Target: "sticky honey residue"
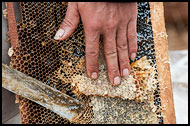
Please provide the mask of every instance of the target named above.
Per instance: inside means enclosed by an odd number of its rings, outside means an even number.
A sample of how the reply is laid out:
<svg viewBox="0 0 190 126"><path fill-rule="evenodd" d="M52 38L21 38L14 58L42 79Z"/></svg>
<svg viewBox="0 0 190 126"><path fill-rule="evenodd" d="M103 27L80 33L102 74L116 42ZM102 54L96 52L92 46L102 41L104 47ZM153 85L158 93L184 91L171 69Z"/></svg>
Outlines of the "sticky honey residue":
<svg viewBox="0 0 190 126"><path fill-rule="evenodd" d="M153 98L152 96L155 89L155 81L156 83L154 69L150 64L146 57L143 57L135 62L131 64L131 74L126 78L122 78L121 81L121 85L120 85L116 87L111 85L110 80L109 82L108 78L105 61L103 55L104 54L100 54L99 64L99 68L100 74L98 79L96 80L91 80L85 73L81 75L77 75L73 77L73 81L72 86L74 86L75 92L81 93L86 95L97 96L115 97L119 97L119 98L132 100L134 99L138 101L144 101L144 99L147 99L152 100Z"/></svg>

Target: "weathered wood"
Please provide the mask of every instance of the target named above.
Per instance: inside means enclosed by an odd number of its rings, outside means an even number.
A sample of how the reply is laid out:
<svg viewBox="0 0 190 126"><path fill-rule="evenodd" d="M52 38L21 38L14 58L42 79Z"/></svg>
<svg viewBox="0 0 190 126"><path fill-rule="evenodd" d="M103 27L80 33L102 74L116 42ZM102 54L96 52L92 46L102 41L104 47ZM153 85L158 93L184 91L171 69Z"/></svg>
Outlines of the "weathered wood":
<svg viewBox="0 0 190 126"><path fill-rule="evenodd" d="M77 100L43 83L33 78L28 76L23 73L11 68L6 65L2 64L2 87L18 95L20 95L41 105L51 110L59 115L72 121L72 119L78 115L80 111L83 107L83 104Z"/></svg>

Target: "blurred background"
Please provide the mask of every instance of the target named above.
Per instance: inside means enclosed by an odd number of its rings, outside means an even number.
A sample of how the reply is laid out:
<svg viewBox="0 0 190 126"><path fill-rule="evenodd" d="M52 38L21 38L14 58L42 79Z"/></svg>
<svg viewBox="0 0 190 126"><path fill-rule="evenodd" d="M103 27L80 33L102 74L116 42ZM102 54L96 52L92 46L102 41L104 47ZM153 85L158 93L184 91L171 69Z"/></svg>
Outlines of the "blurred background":
<svg viewBox="0 0 190 126"><path fill-rule="evenodd" d="M174 101L175 109L177 124L187 124L188 122L188 2L164 2L164 11L165 17L166 29L168 36L168 43L170 62L170 66L172 81L173 89ZM15 95L12 93L2 88L2 123L7 124L16 124L20 123L20 119L18 107L18 104L15 104ZM7 41L7 37L3 37L5 38L2 38L2 62L8 65L10 61L8 55L7 56L8 49L10 45ZM6 36L7 31L7 27L2 27L2 36ZM2 26L7 26L7 20L3 17L3 13L2 15ZM4 2L2 5L2 9L5 9ZM15 10L16 14L19 10Z"/></svg>
<svg viewBox="0 0 190 126"><path fill-rule="evenodd" d="M168 36L169 50L187 50L188 48L188 3L186 2L164 2L164 11L166 27L167 32Z"/></svg>
<svg viewBox="0 0 190 126"><path fill-rule="evenodd" d="M173 89L174 101L176 117L177 124L187 124L188 122L188 2L164 2L164 13L165 17L166 29L168 36L168 46L169 50L170 66L172 81Z"/></svg>

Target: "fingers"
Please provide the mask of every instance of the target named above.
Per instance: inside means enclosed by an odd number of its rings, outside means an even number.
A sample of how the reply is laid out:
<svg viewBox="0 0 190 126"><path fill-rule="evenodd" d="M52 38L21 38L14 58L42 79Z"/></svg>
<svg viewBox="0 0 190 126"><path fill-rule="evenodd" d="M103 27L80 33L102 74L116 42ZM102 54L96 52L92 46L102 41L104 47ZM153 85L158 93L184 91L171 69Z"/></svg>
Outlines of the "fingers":
<svg viewBox="0 0 190 126"><path fill-rule="evenodd" d="M136 22L136 18L132 20L131 20L128 25L128 32L127 36L128 42L129 51L129 55L132 61L133 60L136 58L137 46L137 39L136 24L137 26Z"/></svg>
<svg viewBox="0 0 190 126"><path fill-rule="evenodd" d="M79 18L80 18L77 6L77 3L73 3L69 2L68 5L66 15L61 25L60 26L60 27L56 33L56 35L54 37L55 40L64 40L70 36L75 30L75 29L77 26L79 22Z"/></svg>
<svg viewBox="0 0 190 126"><path fill-rule="evenodd" d="M105 58L107 66L109 79L113 86L118 86L120 83L121 82L119 69L118 64L117 50L116 45L116 30L107 30L107 32L105 33L103 33L103 37L104 51Z"/></svg>
<svg viewBox="0 0 190 126"><path fill-rule="evenodd" d="M98 77L99 68L98 65L99 47L99 41L100 35L98 31L89 30L85 30L85 44L86 48L85 46L86 62L86 67L88 76L92 79L97 79Z"/></svg>
<svg viewBox="0 0 190 126"><path fill-rule="evenodd" d="M126 34L127 30L126 27L121 27L123 28L119 28L117 32L117 49L119 61L120 68L120 72L121 76L123 76L127 77L130 73L130 66L128 54L128 46Z"/></svg>

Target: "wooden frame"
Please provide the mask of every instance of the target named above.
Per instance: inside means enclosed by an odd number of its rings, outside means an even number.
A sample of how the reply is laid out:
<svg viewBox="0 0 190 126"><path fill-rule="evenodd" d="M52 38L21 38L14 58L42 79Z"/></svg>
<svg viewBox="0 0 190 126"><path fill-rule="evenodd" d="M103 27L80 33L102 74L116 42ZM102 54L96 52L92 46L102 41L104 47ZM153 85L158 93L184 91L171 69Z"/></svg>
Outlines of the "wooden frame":
<svg viewBox="0 0 190 126"><path fill-rule="evenodd" d="M161 2L156 2L158 3L152 2L149 3L150 6L151 18L153 34L154 38L154 42L156 58L156 62L158 74L158 79L160 87L161 106L163 107L162 112L163 116L164 124L175 124L176 122L174 107L173 97L173 93L171 81L170 68L169 64L168 51L167 35L166 33L164 17L164 12L163 3ZM8 19L10 36L11 41L11 45L14 47L16 44L18 40L18 36L16 30L16 24L13 7L13 3L11 2L7 4Z"/></svg>
<svg viewBox="0 0 190 126"><path fill-rule="evenodd" d="M165 27L164 12L163 2L150 2L149 4L150 6L151 18L153 34L155 50L156 58L156 62L158 74L158 79L160 87L160 92L162 111L164 124L175 124L176 122L174 107L173 97L173 93L171 79L170 66L169 62L168 49L168 44L166 31Z"/></svg>

